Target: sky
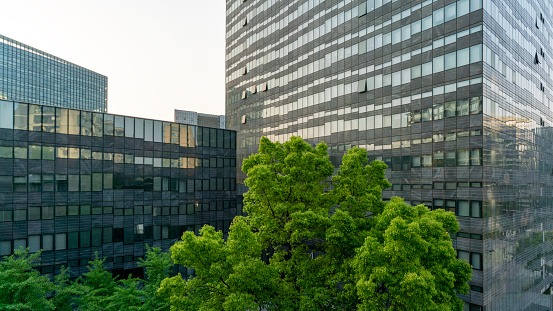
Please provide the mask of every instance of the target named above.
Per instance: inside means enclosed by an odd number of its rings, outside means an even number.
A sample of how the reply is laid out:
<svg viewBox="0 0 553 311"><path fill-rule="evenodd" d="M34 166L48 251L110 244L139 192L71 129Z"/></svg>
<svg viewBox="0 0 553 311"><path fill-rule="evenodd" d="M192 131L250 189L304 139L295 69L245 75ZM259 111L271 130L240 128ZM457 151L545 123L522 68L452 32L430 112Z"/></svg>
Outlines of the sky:
<svg viewBox="0 0 553 311"><path fill-rule="evenodd" d="M2 13L0 20L0 34L49 53L108 77L108 112L125 115L172 121L174 117L174 109L190 110L209 114L224 114L225 82L225 0L57 0L0 0Z"/></svg>

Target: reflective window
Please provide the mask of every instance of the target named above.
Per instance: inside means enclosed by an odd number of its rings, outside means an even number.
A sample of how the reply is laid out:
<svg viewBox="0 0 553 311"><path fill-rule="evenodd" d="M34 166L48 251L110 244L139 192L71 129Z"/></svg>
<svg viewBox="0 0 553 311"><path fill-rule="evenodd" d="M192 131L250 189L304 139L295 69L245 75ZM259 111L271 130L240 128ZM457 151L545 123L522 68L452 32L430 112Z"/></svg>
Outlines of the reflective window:
<svg viewBox="0 0 553 311"><path fill-rule="evenodd" d="M163 142L163 122L159 121L154 121L154 142Z"/></svg>
<svg viewBox="0 0 553 311"><path fill-rule="evenodd" d="M125 137L134 137L135 133L134 124L135 126L135 119L131 117L125 117Z"/></svg>
<svg viewBox="0 0 553 311"><path fill-rule="evenodd" d="M29 105L29 130L32 131L36 131L40 132L42 129L42 114L41 107L38 105L31 105L33 104Z"/></svg>
<svg viewBox="0 0 553 311"><path fill-rule="evenodd" d="M444 116L447 118L456 116L456 101L449 101L451 102L446 102L444 105Z"/></svg>
<svg viewBox="0 0 553 311"><path fill-rule="evenodd" d="M457 3L457 16L462 16L469 13L469 0L458 0Z"/></svg>
<svg viewBox="0 0 553 311"><path fill-rule="evenodd" d="M104 117L104 125L103 123L104 135L114 136L114 128L115 124L114 123L115 117L112 115L105 114Z"/></svg>
<svg viewBox="0 0 553 311"><path fill-rule="evenodd" d="M444 21L444 7L433 12L433 26L436 26L442 24Z"/></svg>
<svg viewBox="0 0 553 311"><path fill-rule="evenodd" d="M66 233L57 233L55 236L55 249L58 250L63 250L67 248L67 242L66 244L67 237Z"/></svg>
<svg viewBox="0 0 553 311"><path fill-rule="evenodd" d="M14 129L23 130L28 130L28 104L14 103Z"/></svg>
<svg viewBox="0 0 553 311"><path fill-rule="evenodd" d="M54 133L56 129L55 119L56 115L56 109L53 107L42 106L42 131L50 133Z"/></svg>
<svg viewBox="0 0 553 311"><path fill-rule="evenodd" d="M125 117L121 116L115 116L114 129L114 135L117 136L124 136L125 131L124 126L125 121Z"/></svg>
<svg viewBox="0 0 553 311"><path fill-rule="evenodd" d="M0 100L0 128L9 129L13 129L13 116L14 112L13 108L13 104L12 102Z"/></svg>
<svg viewBox="0 0 553 311"><path fill-rule="evenodd" d="M144 121L146 120L137 118L133 120L135 121L135 123L134 127L135 127L134 131L135 133L135 137L138 138L144 138Z"/></svg>
<svg viewBox="0 0 553 311"><path fill-rule="evenodd" d="M92 122L92 135L96 137L102 137L103 135L103 127L104 123L103 118L103 114L99 113L93 113Z"/></svg>
<svg viewBox="0 0 553 311"><path fill-rule="evenodd" d="M29 236L28 238L28 242L29 252L31 253L35 253L39 251L41 249L40 244L40 235L35 235L33 236Z"/></svg>
<svg viewBox="0 0 553 311"><path fill-rule="evenodd" d="M69 122L68 109L56 108L56 133L63 134L67 134L68 132L68 126Z"/></svg>
<svg viewBox="0 0 553 311"><path fill-rule="evenodd" d="M42 238L42 250L45 251L51 251L54 249L53 244L54 240L53 239L53 235L43 235Z"/></svg>
<svg viewBox="0 0 553 311"><path fill-rule="evenodd" d="M435 73L440 72L444 70L444 56L440 56L433 59L433 73Z"/></svg>
<svg viewBox="0 0 553 311"><path fill-rule="evenodd" d="M463 200L459 200L457 203L457 215L460 216L469 217L470 215L470 210L469 201Z"/></svg>
<svg viewBox="0 0 553 311"><path fill-rule="evenodd" d="M81 114L81 135L86 136L91 136L92 132L92 112L82 111Z"/></svg>
<svg viewBox="0 0 553 311"><path fill-rule="evenodd" d="M457 67L457 62L456 64L457 57L457 53L455 52L450 53L445 55L444 64L444 69L447 70L452 69Z"/></svg>
<svg viewBox="0 0 553 311"><path fill-rule="evenodd" d="M445 7L444 12L445 18L445 22L449 21L456 18L456 2Z"/></svg>

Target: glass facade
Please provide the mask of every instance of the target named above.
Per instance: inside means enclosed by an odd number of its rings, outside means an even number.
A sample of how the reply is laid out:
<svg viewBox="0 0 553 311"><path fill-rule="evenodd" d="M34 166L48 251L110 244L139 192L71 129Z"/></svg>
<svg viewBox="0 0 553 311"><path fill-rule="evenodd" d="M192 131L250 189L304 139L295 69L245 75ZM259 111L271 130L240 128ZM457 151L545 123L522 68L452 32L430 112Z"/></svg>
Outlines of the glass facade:
<svg viewBox="0 0 553 311"><path fill-rule="evenodd" d="M274 141L285 141L295 134L314 144L323 141L329 145L331 160L338 166L341 157L352 145L366 148L371 159L380 159L388 164L387 177L393 187L384 191L384 198L399 196L409 202L456 212L462 230L452 239L459 256L474 266L470 293L461 297L466 303L466 310L533 310L540 307L550 308L551 296L544 295L553 280L553 178L551 85L551 37L552 3L545 1L445 0L340 0L301 0L281 2L273 0L229 0L227 4L226 63L226 127L238 131L238 163L257 150L259 138L264 135ZM238 172L239 184L246 177Z"/></svg>
<svg viewBox="0 0 553 311"><path fill-rule="evenodd" d="M64 60L9 38L0 35L0 99L11 100L76 109L88 110L102 112L107 112L107 77Z"/></svg>
<svg viewBox="0 0 553 311"><path fill-rule="evenodd" d="M223 130L225 127L225 115L217 115L205 114L192 111L174 109L174 121L177 123L182 123L192 125L198 125L208 127L222 128Z"/></svg>
<svg viewBox="0 0 553 311"><path fill-rule="evenodd" d="M29 247L32 253L42 249L41 272L54 274L62 266L69 266L71 276L75 277L89 270L85 267L96 251L107 260L107 268L117 273L141 274L142 269L137 269L136 260L145 254L145 244L167 250L186 231L198 232L203 224L209 224L226 233L234 216L241 211L241 205L236 198L236 132L227 130L55 107L0 100L0 256L12 254L14 248ZM183 274L192 272L184 270Z"/></svg>

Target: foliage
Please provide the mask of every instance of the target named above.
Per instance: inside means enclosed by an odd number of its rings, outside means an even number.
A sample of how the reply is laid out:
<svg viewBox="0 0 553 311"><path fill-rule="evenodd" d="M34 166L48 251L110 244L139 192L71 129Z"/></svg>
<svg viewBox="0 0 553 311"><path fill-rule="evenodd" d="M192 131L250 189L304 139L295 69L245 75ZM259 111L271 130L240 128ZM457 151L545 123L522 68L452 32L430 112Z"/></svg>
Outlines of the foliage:
<svg viewBox="0 0 553 311"><path fill-rule="evenodd" d="M95 259L89 262L89 266L87 266L89 272L85 273L78 281L77 283L73 284L75 292L78 292L77 302L79 306L79 310L105 310L109 303L117 285L117 282L110 272L105 270L103 266L105 259L100 259L97 252L95 252Z"/></svg>
<svg viewBox="0 0 553 311"><path fill-rule="evenodd" d="M353 264L355 268L358 294L362 302L359 310L462 310L464 304L457 298L456 293L466 293L469 288L467 283L471 276L471 267L463 261L456 259L448 232L458 232L458 224L454 215L443 210L430 211L423 205L412 207L398 198L394 198L388 204L361 248L359 248Z"/></svg>
<svg viewBox="0 0 553 311"><path fill-rule="evenodd" d="M54 305L55 310L64 311L71 311L77 308L77 305L75 299L78 295L82 294L79 287L74 284L75 283L70 282L68 272L69 268L65 267L62 267L60 273L54 277L55 288L55 294L51 301Z"/></svg>
<svg viewBox="0 0 553 311"><path fill-rule="evenodd" d="M352 147L343 158L342 164L332 179L332 188L326 183L335 171L328 158L326 145L322 143L313 148L299 137L294 137L284 144L270 142L266 137L261 140L259 152L244 161L242 169L248 176L245 182L250 189L244 196L244 208L249 216L234 218L226 242L222 233L204 225L198 237L189 231L172 248L173 262L195 269L196 277L184 281L180 275L163 281L159 293L171 301L171 310L366 310L391 307L397 310L420 310L422 300L430 300L434 309L459 310L460 301L454 294L466 290L471 271L466 263L456 259L447 230L454 233L458 228L454 215L441 211L430 212L425 206L412 207L396 199L387 204L381 201L381 190L390 187L384 176L386 165L379 161L367 165L366 150Z"/></svg>
<svg viewBox="0 0 553 311"><path fill-rule="evenodd" d="M28 249L15 250L14 254L8 257L4 257L4 261L0 261L0 310L54 310L54 306L51 301L46 299L47 294L53 289L53 285L47 276L41 276L39 272L33 268L38 266L40 253L29 254Z"/></svg>
<svg viewBox="0 0 553 311"><path fill-rule="evenodd" d="M103 266L105 259L100 259L95 252L95 259L89 262L88 272L75 281L70 281L68 272L69 268L62 267L60 273L54 277L54 282L51 282L48 276L41 276L39 272L32 268L37 266L41 253L29 254L27 250L16 250L14 255L5 258L0 263L0 310L59 310L63 311L80 310L103 310L107 311L130 310L169 310L169 303L156 292L163 279L169 276L170 269L173 264L170 255L162 252L159 248L151 248L147 246L146 259L141 259L139 265L146 268L147 280L142 281L131 277L117 281L110 272L105 270Z"/></svg>
<svg viewBox="0 0 553 311"><path fill-rule="evenodd" d="M162 281L170 275L170 267L174 264L169 253L163 253L160 248L152 248L146 245L147 249L146 258L145 260L141 258L139 260L138 266L146 268L146 278L144 281L144 290L143 288L145 299L143 307L142 305L142 310L169 310L169 302L157 292L160 286Z"/></svg>

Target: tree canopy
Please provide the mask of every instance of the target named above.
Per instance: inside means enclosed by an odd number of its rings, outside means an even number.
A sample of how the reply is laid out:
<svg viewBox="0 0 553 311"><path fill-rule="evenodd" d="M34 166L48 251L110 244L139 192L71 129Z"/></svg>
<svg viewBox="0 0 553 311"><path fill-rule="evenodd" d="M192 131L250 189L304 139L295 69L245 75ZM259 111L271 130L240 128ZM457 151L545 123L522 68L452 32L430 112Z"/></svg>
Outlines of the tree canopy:
<svg viewBox="0 0 553 311"><path fill-rule="evenodd" d="M198 237L191 232L184 233L182 239L171 248L174 262L195 269L195 277L185 280L180 275L163 280L158 294L170 300L171 310L396 310L462 310L462 303L455 294L467 292L472 270L467 263L456 258L448 232L453 233L459 229L454 214L441 210L431 211L423 205L412 206L397 197L386 203L381 200L382 190L391 186L385 178L386 165L379 161L368 162L366 150L352 147L344 157L337 173L329 160L326 145L322 142L314 148L299 137L292 137L290 141L281 144L262 138L258 152L244 161L242 169L247 175L246 184L250 190L244 195L244 209L249 216L235 218L226 239L211 226L203 226Z"/></svg>

